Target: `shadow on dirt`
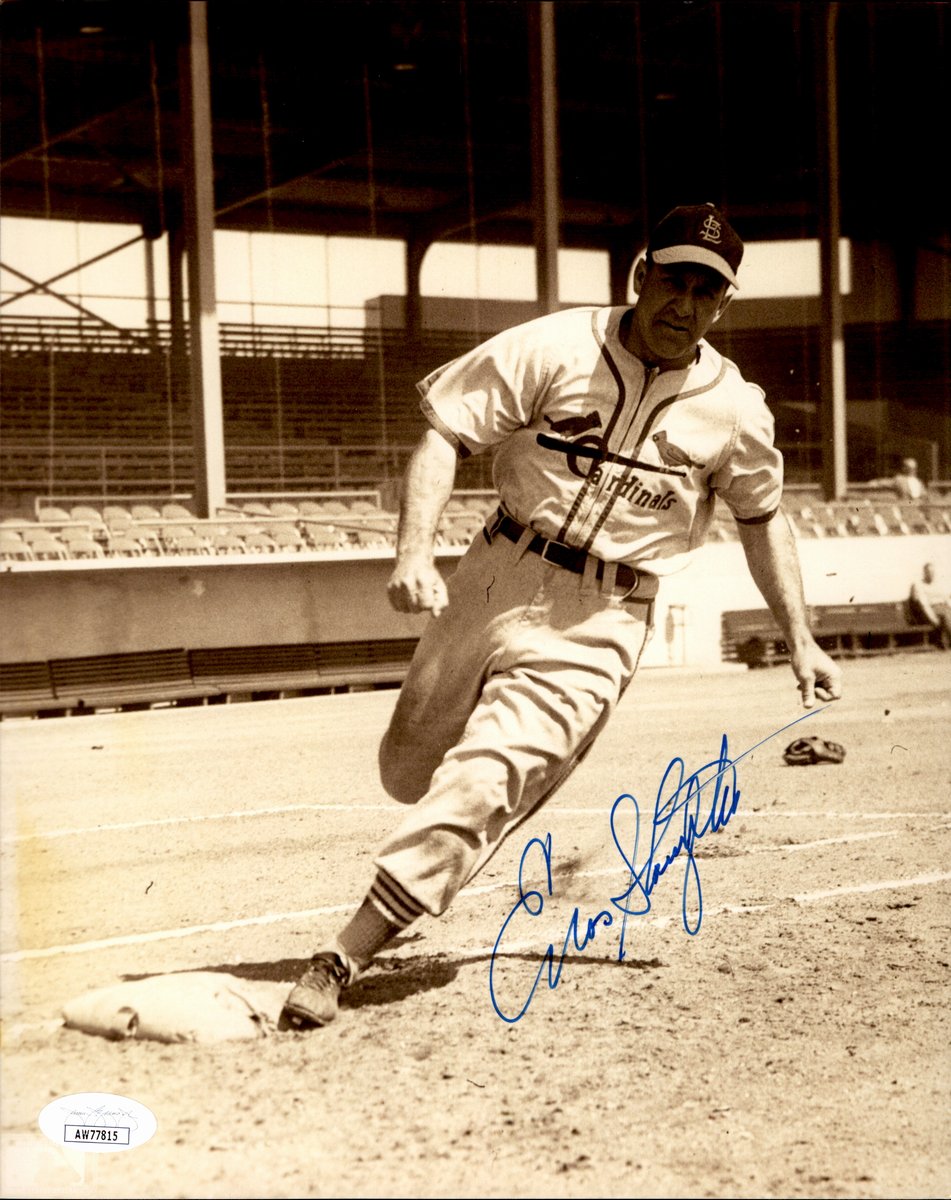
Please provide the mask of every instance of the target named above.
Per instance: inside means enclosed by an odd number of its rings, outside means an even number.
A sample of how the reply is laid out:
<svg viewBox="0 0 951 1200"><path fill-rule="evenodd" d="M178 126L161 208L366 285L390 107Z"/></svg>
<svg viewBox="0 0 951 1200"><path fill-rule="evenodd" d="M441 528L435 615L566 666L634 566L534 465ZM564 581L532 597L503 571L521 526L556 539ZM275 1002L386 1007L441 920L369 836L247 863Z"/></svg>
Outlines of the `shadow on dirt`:
<svg viewBox="0 0 951 1200"><path fill-rule="evenodd" d="M454 981L462 968L490 962L493 956L487 952L466 957L424 953L412 958L378 958L367 974L341 995L341 1009L357 1009L398 1003L411 996L446 987ZM277 982L294 982L309 964L309 959L285 959L271 962L222 964L198 967L193 970L225 973L244 979ZM650 970L664 966L660 959L615 961L570 954L563 959L564 966L632 970ZM499 960L537 963L542 970L549 956L544 953L522 952L496 955ZM392 948L422 940L420 934L396 940ZM149 974L123 975L125 982L149 978Z"/></svg>
<svg viewBox="0 0 951 1200"><path fill-rule="evenodd" d="M341 996L341 1008L359 1008L396 1003L416 994L444 987L453 982L462 968L489 963L493 956L487 952L470 956L456 956L436 955L396 960L378 960L373 970ZM564 960L565 966L593 968L613 968L646 970L663 966L660 960L629 960L621 963L577 956L567 956ZM521 961L537 964L543 970L548 958L544 953L525 953L497 954L498 960Z"/></svg>

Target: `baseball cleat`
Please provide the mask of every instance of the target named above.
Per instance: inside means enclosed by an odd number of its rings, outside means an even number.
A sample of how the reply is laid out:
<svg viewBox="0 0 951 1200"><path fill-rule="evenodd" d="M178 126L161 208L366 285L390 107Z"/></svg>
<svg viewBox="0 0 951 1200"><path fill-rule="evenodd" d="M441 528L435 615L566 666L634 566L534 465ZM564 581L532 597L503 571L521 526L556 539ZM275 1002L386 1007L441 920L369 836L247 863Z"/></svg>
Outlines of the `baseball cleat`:
<svg viewBox="0 0 951 1200"><path fill-rule="evenodd" d="M353 981L353 973L348 964L340 955L331 950L314 954L308 967L288 996L281 1015L280 1027L302 1029L327 1025L335 1019L338 1011L339 993Z"/></svg>

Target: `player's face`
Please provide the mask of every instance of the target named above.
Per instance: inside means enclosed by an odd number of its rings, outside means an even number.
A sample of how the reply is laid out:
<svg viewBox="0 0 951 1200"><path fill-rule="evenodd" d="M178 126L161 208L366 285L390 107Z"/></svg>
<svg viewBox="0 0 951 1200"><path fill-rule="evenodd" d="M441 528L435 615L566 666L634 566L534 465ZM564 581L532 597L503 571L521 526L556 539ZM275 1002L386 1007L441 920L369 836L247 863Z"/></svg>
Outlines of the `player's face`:
<svg viewBox="0 0 951 1200"><path fill-rule="evenodd" d="M640 357L659 364L677 364L690 361L697 345L725 307L728 282L717 272L700 266L649 264L641 261L635 276L638 297L632 320L632 349Z"/></svg>

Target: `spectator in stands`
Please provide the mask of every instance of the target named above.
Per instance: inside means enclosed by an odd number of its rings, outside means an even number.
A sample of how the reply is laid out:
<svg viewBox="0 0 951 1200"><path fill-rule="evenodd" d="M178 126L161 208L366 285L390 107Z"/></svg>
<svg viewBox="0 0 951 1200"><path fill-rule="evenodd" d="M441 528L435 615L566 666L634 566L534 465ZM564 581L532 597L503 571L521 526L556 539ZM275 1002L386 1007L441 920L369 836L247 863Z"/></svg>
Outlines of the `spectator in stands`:
<svg viewBox="0 0 951 1200"><path fill-rule="evenodd" d="M918 467L917 460L911 456L902 459L900 467L894 476L870 481L873 485L892 488L902 501L915 501L927 499L927 487L918 474Z"/></svg>
<svg viewBox="0 0 951 1200"><path fill-rule="evenodd" d="M924 564L921 579L912 585L910 597L915 619L928 623L940 632L940 645L943 650L951 649L951 599L945 589L936 582L934 565L929 562Z"/></svg>

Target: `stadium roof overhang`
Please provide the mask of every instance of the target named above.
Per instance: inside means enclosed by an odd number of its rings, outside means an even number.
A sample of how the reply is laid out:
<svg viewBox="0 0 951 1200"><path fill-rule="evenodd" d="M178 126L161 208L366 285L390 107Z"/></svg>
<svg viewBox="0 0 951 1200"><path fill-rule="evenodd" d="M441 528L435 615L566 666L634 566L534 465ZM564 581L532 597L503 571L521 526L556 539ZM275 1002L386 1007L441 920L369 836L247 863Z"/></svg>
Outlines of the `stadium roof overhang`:
<svg viewBox="0 0 951 1200"><path fill-rule="evenodd" d="M321 0L317 2L208 0L216 224L230 228L532 243L534 224L529 16L537 0ZM681 199L711 199L726 205L747 239L817 236L821 147L817 132L816 49L824 3L711 0L555 0L561 244L605 248L642 237L646 227ZM182 185L179 56L186 29L183 3L147 0L8 0L0 10L3 139L0 200L6 214L130 222L154 233L176 218ZM838 71L842 234L947 246L951 235L951 193L932 125L948 114L947 5L876 0L840 5Z"/></svg>

